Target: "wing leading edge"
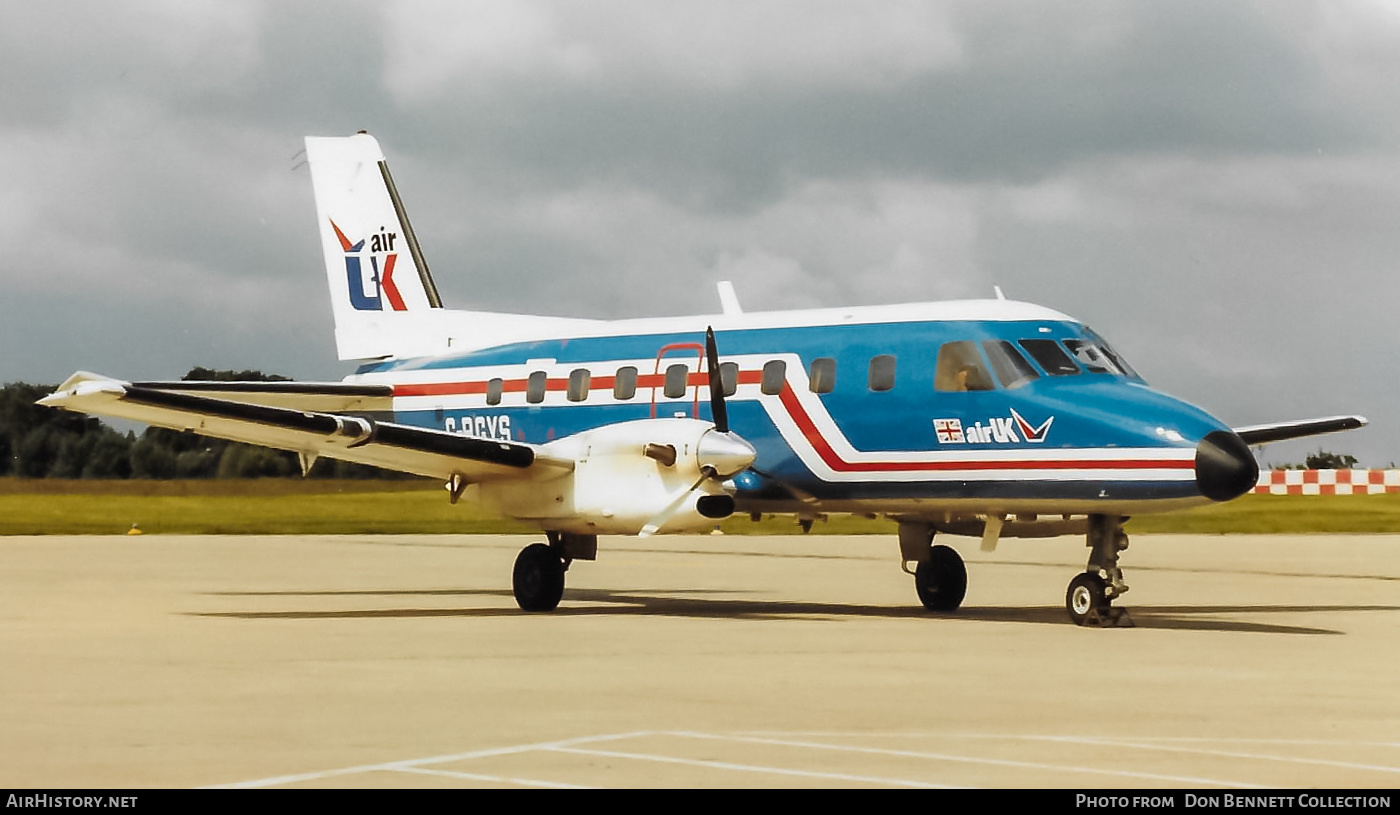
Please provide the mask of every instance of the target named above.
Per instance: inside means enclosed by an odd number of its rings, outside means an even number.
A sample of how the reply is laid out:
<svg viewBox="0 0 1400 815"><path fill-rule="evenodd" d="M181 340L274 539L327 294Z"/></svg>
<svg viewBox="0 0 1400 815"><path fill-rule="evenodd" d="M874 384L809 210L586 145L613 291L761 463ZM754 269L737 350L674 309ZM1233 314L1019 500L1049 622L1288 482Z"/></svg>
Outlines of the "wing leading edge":
<svg viewBox="0 0 1400 815"><path fill-rule="evenodd" d="M56 392L39 400L39 404L82 413L129 419L167 428L297 452L305 465L321 456L448 480L457 477L467 482L554 477L572 470L574 462L545 454L532 444L485 439L357 417L224 398L232 391L247 399L255 398L259 388L242 388L240 383L198 383L209 387L189 387L191 383L129 383L93 374L79 373L69 378ZM351 386L324 388L298 383L256 383L277 385L273 397L302 397L309 403L383 398L387 407L388 394L354 392ZM222 392L219 398L190 391Z"/></svg>

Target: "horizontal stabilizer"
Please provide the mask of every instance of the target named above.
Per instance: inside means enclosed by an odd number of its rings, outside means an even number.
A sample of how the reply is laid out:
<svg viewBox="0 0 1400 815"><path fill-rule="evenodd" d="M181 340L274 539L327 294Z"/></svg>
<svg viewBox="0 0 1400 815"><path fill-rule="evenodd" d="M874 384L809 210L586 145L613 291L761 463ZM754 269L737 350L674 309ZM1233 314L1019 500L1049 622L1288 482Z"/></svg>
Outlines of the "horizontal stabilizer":
<svg viewBox="0 0 1400 815"><path fill-rule="evenodd" d="M1367 419L1359 416L1335 416L1331 417L1306 420L1249 426L1233 430L1247 445L1256 445L1360 428L1367 424Z"/></svg>
<svg viewBox="0 0 1400 815"><path fill-rule="evenodd" d="M570 471L574 462L541 454L534 445L466 436L448 432L348 416L258 404L133 384L82 372L71 377L58 391L40 400L39 404L90 414L128 419L196 434L293 451L304 457L326 457L447 480L456 475L467 482L554 477Z"/></svg>

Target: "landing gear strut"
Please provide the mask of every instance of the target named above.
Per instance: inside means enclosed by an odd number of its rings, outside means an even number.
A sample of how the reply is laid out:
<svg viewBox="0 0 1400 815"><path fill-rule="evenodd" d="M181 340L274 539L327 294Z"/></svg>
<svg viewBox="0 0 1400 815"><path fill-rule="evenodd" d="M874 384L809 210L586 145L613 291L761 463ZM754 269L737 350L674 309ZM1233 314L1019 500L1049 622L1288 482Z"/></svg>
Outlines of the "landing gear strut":
<svg viewBox="0 0 1400 815"><path fill-rule="evenodd" d="M1128 547L1128 538L1122 529L1123 518L1115 515L1090 515L1086 544L1091 550L1085 572L1075 577L1069 584L1066 595L1066 607L1072 621L1081 626L1129 627L1133 625L1125 610L1113 607L1111 602L1129 590L1118 564L1119 553Z"/></svg>

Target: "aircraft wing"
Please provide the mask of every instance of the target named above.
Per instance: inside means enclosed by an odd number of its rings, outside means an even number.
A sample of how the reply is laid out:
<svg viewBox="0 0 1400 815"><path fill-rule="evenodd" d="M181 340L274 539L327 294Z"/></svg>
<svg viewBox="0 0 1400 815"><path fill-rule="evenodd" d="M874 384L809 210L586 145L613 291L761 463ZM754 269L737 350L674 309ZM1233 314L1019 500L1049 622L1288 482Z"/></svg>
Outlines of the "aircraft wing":
<svg viewBox="0 0 1400 815"><path fill-rule="evenodd" d="M1367 419L1359 416L1335 416L1324 418L1250 426L1233 429L1235 433L1250 446L1359 428L1367 424Z"/></svg>
<svg viewBox="0 0 1400 815"><path fill-rule="evenodd" d="M387 385L350 384L339 382L255 381L151 381L130 383L133 387L149 390L200 396L234 402L287 408L296 410L334 413L390 411L393 388ZM58 388L61 392L81 381L106 378L80 371Z"/></svg>
<svg viewBox="0 0 1400 815"><path fill-rule="evenodd" d="M296 383L201 383L222 386L226 391L186 387L191 383L129 383L81 371L71 377L56 391L38 403L82 413L129 419L172 429L297 452L306 464L322 456L443 479L459 476L467 482L529 478L550 478L572 470L574 461L552 457L530 444L479 438L351 416L257 403L227 397L234 393L251 400L256 390L242 390L242 385L280 385L283 397L295 394ZM361 386L346 386L341 394L311 394L320 399L343 399L347 405L383 394L363 394L349 390Z"/></svg>

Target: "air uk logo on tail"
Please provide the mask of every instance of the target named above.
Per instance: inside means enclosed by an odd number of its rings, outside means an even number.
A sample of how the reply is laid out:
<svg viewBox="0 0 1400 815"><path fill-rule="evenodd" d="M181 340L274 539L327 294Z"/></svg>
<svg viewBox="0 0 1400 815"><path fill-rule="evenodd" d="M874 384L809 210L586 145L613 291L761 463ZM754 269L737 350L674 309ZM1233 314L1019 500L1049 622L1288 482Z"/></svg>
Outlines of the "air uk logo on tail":
<svg viewBox="0 0 1400 815"><path fill-rule="evenodd" d="M395 311L406 311L407 307L393 279L397 254L394 250L394 244L399 236L382 228L368 239L369 249L365 251L366 238L354 244L332 220L331 225L344 251L349 295L352 306L357 310L384 310L384 301L387 300L390 308ZM363 261L368 257L370 272L366 278Z"/></svg>

